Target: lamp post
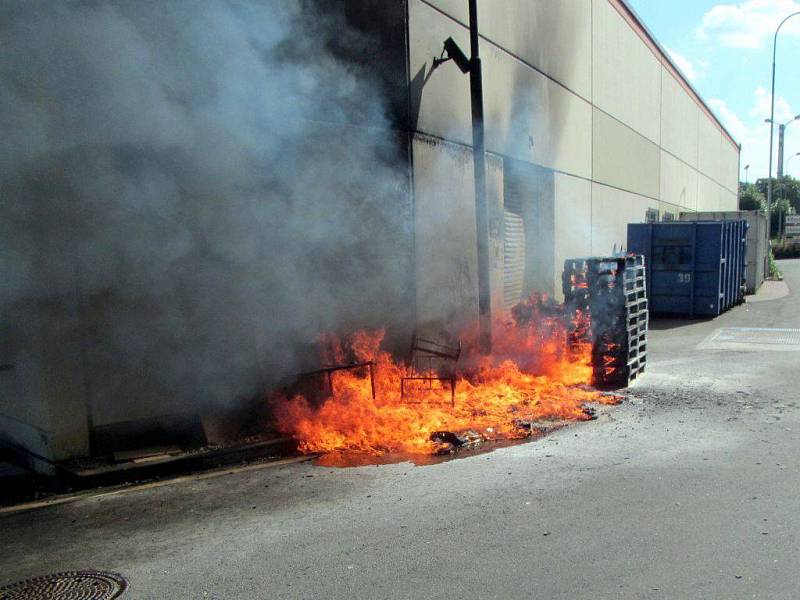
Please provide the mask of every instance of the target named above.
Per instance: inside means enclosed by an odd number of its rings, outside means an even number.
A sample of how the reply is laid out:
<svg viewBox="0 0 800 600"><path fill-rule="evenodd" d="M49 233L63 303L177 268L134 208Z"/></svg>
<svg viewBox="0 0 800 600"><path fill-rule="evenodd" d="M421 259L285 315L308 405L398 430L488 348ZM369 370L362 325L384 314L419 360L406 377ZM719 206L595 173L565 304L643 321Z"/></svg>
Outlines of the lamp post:
<svg viewBox="0 0 800 600"><path fill-rule="evenodd" d="M748 164L744 166L745 178L745 183L747 186L748 182L748 173L750 166L749 164Z"/></svg>
<svg viewBox="0 0 800 600"><path fill-rule="evenodd" d="M772 70L771 93L770 133L769 148L768 188L767 189L767 205L766 210L768 239L771 239L771 227L770 208L772 196L772 161L773 147L774 125L775 85L776 61L777 37L780 30L786 21L795 16L800 15L800 11L796 11L783 19L776 29L773 41L773 55Z"/></svg>

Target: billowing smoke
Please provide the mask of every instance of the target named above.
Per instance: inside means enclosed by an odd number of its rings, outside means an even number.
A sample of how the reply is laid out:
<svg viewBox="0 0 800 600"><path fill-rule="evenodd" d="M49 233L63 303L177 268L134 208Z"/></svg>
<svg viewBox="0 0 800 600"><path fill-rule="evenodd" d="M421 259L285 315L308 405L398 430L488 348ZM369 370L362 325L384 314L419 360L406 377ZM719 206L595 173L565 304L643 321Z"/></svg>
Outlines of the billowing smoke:
<svg viewBox="0 0 800 600"><path fill-rule="evenodd" d="M18 365L47 345L51 371L60 368L59 345L66 356L80 348L82 379L101 423L156 414L252 394L315 362L308 350L320 331L408 322L413 309L411 230L407 172L376 76L346 57L364 54L374 40L347 27L342 1L322 13L317 4L290 0L24 1L0 5L0 137L0 272L0 309L12 360Z"/></svg>

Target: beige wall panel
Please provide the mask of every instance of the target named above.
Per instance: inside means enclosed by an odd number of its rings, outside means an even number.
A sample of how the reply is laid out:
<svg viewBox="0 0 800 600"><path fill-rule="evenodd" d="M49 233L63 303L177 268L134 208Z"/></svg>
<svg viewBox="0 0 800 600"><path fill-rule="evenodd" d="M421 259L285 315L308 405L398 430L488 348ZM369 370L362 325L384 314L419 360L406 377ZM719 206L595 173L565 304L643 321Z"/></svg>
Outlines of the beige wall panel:
<svg viewBox="0 0 800 600"><path fill-rule="evenodd" d="M591 174L591 105L507 53L488 43L484 43L482 49L484 72L484 103L487 150L588 178ZM451 63L445 63L431 74L418 96L419 109L417 127L419 131L468 145L472 144L469 79ZM411 74L428 73L432 57L440 52L442 41L451 34L466 51L469 47L467 30L420 0L413 0L410 4Z"/></svg>
<svg viewBox="0 0 800 600"><path fill-rule="evenodd" d="M509 51L587 99L591 97L591 0L483 0L478 3L478 17L480 33L495 44ZM428 4L468 26L468 3L464 0L427 0ZM461 47L467 53L468 47Z"/></svg>
<svg viewBox="0 0 800 600"><path fill-rule="evenodd" d="M660 189L660 151L659 147L629 128L602 112L595 109L593 123L593 179L598 182L658 199Z"/></svg>
<svg viewBox="0 0 800 600"><path fill-rule="evenodd" d="M698 135L698 171L719 183L722 178L722 160L720 156L721 139L722 135L718 128L703 114L699 120Z"/></svg>
<svg viewBox="0 0 800 600"><path fill-rule="evenodd" d="M427 3L435 7L440 11L461 22L466 26L468 23L469 15L467 2L462 0L426 0ZM479 20L483 13L482 7L479 7ZM490 3L494 3L497 0L490 0ZM496 11L496 4L494 8Z"/></svg>
<svg viewBox="0 0 800 600"><path fill-rule="evenodd" d="M735 195L738 188L739 174L739 150L730 141L725 135L720 135L720 178L719 183Z"/></svg>
<svg viewBox="0 0 800 600"><path fill-rule="evenodd" d="M667 152L661 150L661 185L660 200L681 206L685 210L696 210L698 175L696 170Z"/></svg>
<svg viewBox="0 0 800 600"><path fill-rule="evenodd" d="M593 103L598 107L619 119L655 143L660 142L660 107L661 63L622 17L607 0L593 0Z"/></svg>
<svg viewBox="0 0 800 600"><path fill-rule="evenodd" d="M84 329L78 317L78 306L76 301L73 254L65 254L63 244L50 244L47 240L39 239L36 254L37 268L32 273L27 304L19 319L12 320L4 331L2 361L15 366L12 370L0 372L0 437L52 460L59 460L88 453L87 391L85 385L83 342ZM15 305L11 310L21 310Z"/></svg>
<svg viewBox="0 0 800 600"><path fill-rule="evenodd" d="M591 220L592 216L591 203L591 182L584 179L556 173L555 178L555 207L554 214L555 226L554 279L553 286L556 299L563 300L561 276L565 259L592 255L591 240Z"/></svg>
<svg viewBox="0 0 800 600"><path fill-rule="evenodd" d="M461 325L477 317L477 258L472 153L459 146L417 137L412 143L414 177L417 304L417 323L423 327L430 324Z"/></svg>
<svg viewBox="0 0 800 600"><path fill-rule="evenodd" d="M591 105L521 62L493 46L486 45L483 52L484 76L484 102L486 125L486 142L488 150L558 170L585 177L591 177Z"/></svg>
<svg viewBox="0 0 800 600"><path fill-rule="evenodd" d="M698 120L705 117L696 103L666 68L662 68L661 146L695 168L697 166L698 146Z"/></svg>
<svg viewBox="0 0 800 600"><path fill-rule="evenodd" d="M478 2L480 32L496 45L505 49L564 85L587 100L591 100L591 0L503 0L501 10L496 1Z"/></svg>
<svg viewBox="0 0 800 600"><path fill-rule="evenodd" d="M719 199L719 211L733 211L738 210L738 198L736 194L720 186L719 190L720 194Z"/></svg>
<svg viewBox="0 0 800 600"><path fill-rule="evenodd" d="M445 63L431 73L432 57L441 55L443 41L451 36L465 52L469 53L469 39L468 30L419 0L409 0L409 36L411 91L411 110L418 112L417 130L470 145L472 138L469 76L465 75L451 62Z"/></svg>
<svg viewBox="0 0 800 600"><path fill-rule="evenodd" d="M697 211L715 211L719 210L720 186L715 182L703 174L699 172L698 179Z"/></svg>
<svg viewBox="0 0 800 600"><path fill-rule="evenodd" d="M592 182L592 223L591 254L596 255L603 255L627 246L627 223L644 223L646 214L648 208L659 209L658 201L635 194Z"/></svg>

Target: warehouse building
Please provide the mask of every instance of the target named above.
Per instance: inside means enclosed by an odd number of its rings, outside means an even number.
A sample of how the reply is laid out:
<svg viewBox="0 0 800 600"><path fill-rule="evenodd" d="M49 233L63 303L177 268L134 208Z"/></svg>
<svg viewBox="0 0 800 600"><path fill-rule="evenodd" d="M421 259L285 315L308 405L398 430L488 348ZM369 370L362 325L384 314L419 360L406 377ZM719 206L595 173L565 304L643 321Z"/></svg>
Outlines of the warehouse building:
<svg viewBox="0 0 800 600"><path fill-rule="evenodd" d="M531 289L559 294L561 265L566 257L607 254L625 246L626 224L653 218L676 218L681 211L736 210L739 147L624 1L610 0L570 0L561 2L529 2L479 3L487 147L491 157L488 177L497 207L492 232L503 235L504 259L498 239L494 257L496 302L509 306ZM462 48L468 48L467 2L411 0L408 4L409 65L412 82L412 109L416 116L412 148L418 252L444 253L460 247L458 236L423 236L422 227L443 212L473 219L470 162L459 159L459 153L468 153L471 140L468 78L447 63L432 73L421 91L414 94L413 80L428 69L444 38L452 35ZM423 275L418 303L421 314L434 316L441 310L442 298L427 292ZM441 190L454 190L452 207L443 203ZM467 256L472 250L471 240L465 240L461 252Z"/></svg>
<svg viewBox="0 0 800 600"><path fill-rule="evenodd" d="M225 241L222 251L213 243L142 253L133 269L125 252L115 268L103 270L111 255L88 258L74 251L73 203L36 213L53 228L17 221L35 258L24 273L34 283L4 308L5 339L0 350L0 434L6 442L31 454L40 469L53 461L108 452L131 433L178 423L176 416L217 412L234 398L268 388L313 363L307 350L321 330L386 326L389 346L404 349L413 328L455 329L475 319L478 309L477 254L469 79L452 62L436 63L447 37L469 49L467 0L328 0L321 4L361 37L357 48L339 44L334 54L374 84L384 111L362 110L340 122L327 121L323 112L299 119L314 125L294 128L290 139L304 139L304 151L274 154L272 170L297 172L307 204L288 209L224 196L224 190L178 185L173 208L193 225L160 217L157 241L213 232ZM737 209L738 145L623 0L478 0L483 70L489 216L489 271L493 312L505 310L534 290L558 296L564 258L606 254L624 249L627 223L675 218L683 211L724 211ZM192 155L165 152L159 147L149 159L132 158L130 144L123 149L125 169L159 173ZM91 248L109 247L136 236L125 219L112 222L123 233L100 237ZM91 144L91 164L104 165L119 148ZM224 159L193 167L196 177L228 167ZM93 186L65 186L92 195L105 180L91 172ZM338 230L347 243L331 247L329 234ZM175 91L169 100L184 107L192 101ZM148 284L151 272L158 272L160 287ZM87 229L79 240L98 235Z"/></svg>

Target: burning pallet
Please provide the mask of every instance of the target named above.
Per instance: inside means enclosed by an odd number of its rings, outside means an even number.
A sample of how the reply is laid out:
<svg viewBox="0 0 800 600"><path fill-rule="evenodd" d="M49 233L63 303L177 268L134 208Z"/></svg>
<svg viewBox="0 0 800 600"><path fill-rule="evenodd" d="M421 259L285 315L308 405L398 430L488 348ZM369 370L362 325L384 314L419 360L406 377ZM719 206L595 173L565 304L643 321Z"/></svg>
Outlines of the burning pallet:
<svg viewBox="0 0 800 600"><path fill-rule="evenodd" d="M568 331L568 343L571 348L591 342L594 385L602 387L625 387L643 371L646 363L648 312L646 293L644 257L640 254L620 257L598 257L566 260L562 280L566 306L571 318L571 325Z"/></svg>

